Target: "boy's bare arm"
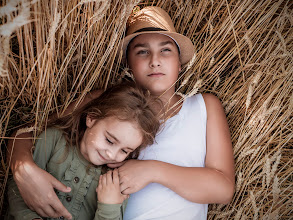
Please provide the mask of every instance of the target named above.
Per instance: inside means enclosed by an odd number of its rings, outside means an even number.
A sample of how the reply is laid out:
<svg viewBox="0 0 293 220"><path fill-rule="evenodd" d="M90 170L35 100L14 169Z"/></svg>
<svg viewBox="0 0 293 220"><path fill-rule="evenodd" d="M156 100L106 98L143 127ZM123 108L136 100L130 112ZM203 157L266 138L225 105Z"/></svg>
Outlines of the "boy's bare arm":
<svg viewBox="0 0 293 220"><path fill-rule="evenodd" d="M55 193L54 188L60 191L69 192L71 188L68 188L48 173L39 167L34 163L31 150L33 146L32 137L32 133L24 133L16 136L17 132L14 132L12 136L13 138L8 141L8 147L7 156L8 164L10 164L14 179L24 200L29 207L30 208L38 213L42 216L47 217L58 217L63 216L66 218L71 219L71 215L65 208L59 200ZM84 100L79 106L82 106L100 95L103 91L97 90L86 96ZM65 112L66 115L73 110L75 103L72 103ZM57 116L52 116L49 118L56 117Z"/></svg>
<svg viewBox="0 0 293 220"><path fill-rule="evenodd" d="M198 203L228 203L232 198L234 191L234 161L229 129L227 124L225 115L220 102L217 98L211 95L205 95L204 98L206 103L208 116L207 127L207 144L206 167L182 167L159 161L139 161L131 160L127 162L119 168L119 174L121 182L121 190L126 194L130 194L135 192L152 182L159 183L171 189L181 196L190 201Z"/></svg>

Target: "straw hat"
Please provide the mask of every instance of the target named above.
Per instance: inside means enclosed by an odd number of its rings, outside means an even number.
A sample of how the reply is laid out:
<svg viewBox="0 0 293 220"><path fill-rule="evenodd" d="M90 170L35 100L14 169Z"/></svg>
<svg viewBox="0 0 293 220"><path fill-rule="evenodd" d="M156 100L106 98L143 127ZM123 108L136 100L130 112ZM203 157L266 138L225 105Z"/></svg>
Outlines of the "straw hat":
<svg viewBox="0 0 293 220"><path fill-rule="evenodd" d="M153 6L149 6L137 11L132 13L127 22L127 29L126 36L123 40L121 45L123 52L123 62L126 62L126 51L130 41L135 37L141 34L150 33L157 33L162 34L168 36L174 40L177 45L179 49L181 63L184 64L188 62L192 57L194 53L194 47L190 39L183 35L176 32L174 25L170 17L167 12L162 9L158 7Z"/></svg>

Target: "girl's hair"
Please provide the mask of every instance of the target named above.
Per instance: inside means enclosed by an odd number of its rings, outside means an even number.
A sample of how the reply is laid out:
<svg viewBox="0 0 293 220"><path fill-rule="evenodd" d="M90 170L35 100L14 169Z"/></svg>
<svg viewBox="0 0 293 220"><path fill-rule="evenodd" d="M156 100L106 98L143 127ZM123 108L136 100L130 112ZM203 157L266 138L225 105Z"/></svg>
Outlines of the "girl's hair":
<svg viewBox="0 0 293 220"><path fill-rule="evenodd" d="M50 125L62 130L69 145L76 145L79 149L79 144L87 127L86 124L86 118L88 115L92 119L98 120L113 116L117 117L120 120L133 122L137 124L138 129L140 129L143 136L142 144L133 152L127 158L137 158L140 150L148 145L153 144L155 136L159 129L160 125L159 117L155 111L153 106L160 104L159 100L154 98L150 95L149 91L139 86L133 82L125 82L118 85L116 85L108 89L97 98L91 101L83 107L75 111L71 114L53 121Z"/></svg>

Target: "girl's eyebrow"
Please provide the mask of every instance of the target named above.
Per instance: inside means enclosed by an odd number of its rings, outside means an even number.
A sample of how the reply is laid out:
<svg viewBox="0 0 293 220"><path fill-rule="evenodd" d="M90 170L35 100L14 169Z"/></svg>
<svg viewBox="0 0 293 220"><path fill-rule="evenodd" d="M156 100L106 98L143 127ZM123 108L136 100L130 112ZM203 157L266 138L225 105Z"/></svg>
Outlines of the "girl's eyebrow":
<svg viewBox="0 0 293 220"><path fill-rule="evenodd" d="M118 143L120 143L120 142L114 135L107 131L106 130L107 135L108 135L112 138ZM129 147L125 147L131 151L133 151L135 150Z"/></svg>
<svg viewBox="0 0 293 220"><path fill-rule="evenodd" d="M120 143L120 142L114 135L107 131L106 130L107 135L108 135L112 138L118 143Z"/></svg>
<svg viewBox="0 0 293 220"><path fill-rule="evenodd" d="M133 152L135 150L129 147L127 147L127 149Z"/></svg>

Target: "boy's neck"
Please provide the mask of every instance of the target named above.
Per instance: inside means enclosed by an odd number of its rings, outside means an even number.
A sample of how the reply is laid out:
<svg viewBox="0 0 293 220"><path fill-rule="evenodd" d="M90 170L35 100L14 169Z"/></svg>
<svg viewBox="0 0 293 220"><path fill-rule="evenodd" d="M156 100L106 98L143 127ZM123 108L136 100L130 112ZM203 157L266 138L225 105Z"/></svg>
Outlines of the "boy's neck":
<svg viewBox="0 0 293 220"><path fill-rule="evenodd" d="M165 120L172 117L177 114L180 110L182 106L183 102L183 99L178 95L173 94L172 96L161 96L160 99L162 101L163 107L163 111L160 111L163 113L164 111L164 115L163 117Z"/></svg>

